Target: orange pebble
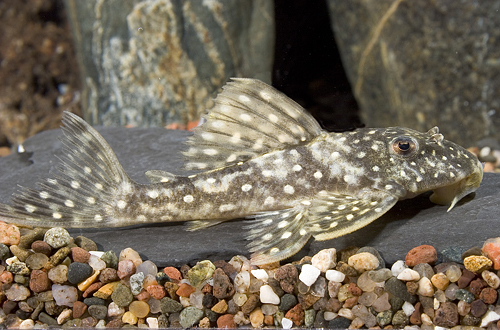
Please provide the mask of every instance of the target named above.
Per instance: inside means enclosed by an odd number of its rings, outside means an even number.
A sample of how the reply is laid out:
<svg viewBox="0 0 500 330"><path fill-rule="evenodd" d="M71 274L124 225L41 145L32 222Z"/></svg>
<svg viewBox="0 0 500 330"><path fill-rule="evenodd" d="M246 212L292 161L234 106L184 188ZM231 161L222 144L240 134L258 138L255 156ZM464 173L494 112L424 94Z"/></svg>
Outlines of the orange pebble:
<svg viewBox="0 0 500 330"><path fill-rule="evenodd" d="M181 297L189 297L192 293L196 291L196 289L190 285L186 283L182 283L179 287L179 288L176 292L177 295Z"/></svg>

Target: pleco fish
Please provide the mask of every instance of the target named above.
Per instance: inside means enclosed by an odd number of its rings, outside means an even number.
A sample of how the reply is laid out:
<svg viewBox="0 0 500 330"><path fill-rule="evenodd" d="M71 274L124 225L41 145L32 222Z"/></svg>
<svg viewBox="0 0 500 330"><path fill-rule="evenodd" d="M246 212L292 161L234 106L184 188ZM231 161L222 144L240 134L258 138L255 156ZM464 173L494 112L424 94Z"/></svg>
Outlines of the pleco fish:
<svg viewBox="0 0 500 330"><path fill-rule="evenodd" d="M152 183L148 185L136 183L125 173L112 150L100 134L76 115L66 112L63 117L64 151L58 174L38 184L38 189L22 188L13 197L11 205L0 204L0 220L23 225L77 227L116 227L155 222L192 221L189 230L201 229L235 218L253 219L246 235L254 264L264 264L284 259L298 252L310 238L326 240L350 233L370 223L388 211L399 200L433 190L432 201L439 204L449 204L449 212L461 198L477 189L482 179L482 166L475 156L457 144L444 140L436 126L426 133L406 128L366 128L344 133L330 133L322 130L317 122L299 105L267 84L257 80L235 78L225 86L222 93L217 96L214 108L204 116L206 120L187 141L186 169L203 171L187 177L156 170L145 172Z"/></svg>

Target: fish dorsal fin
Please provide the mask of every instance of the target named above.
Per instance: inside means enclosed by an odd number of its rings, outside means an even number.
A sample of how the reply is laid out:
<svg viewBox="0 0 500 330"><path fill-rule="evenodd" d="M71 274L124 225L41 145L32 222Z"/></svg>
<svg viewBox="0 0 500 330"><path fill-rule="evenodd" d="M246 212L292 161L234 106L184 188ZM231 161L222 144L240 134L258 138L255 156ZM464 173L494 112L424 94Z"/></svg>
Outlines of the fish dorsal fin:
<svg viewBox="0 0 500 330"><path fill-rule="evenodd" d="M173 174L172 173L160 170L150 170L146 172L145 173L145 174L148 179L151 183L162 183L174 181L177 177L177 175Z"/></svg>
<svg viewBox="0 0 500 330"><path fill-rule="evenodd" d="M184 154L187 159L186 169L190 170L197 169L209 170L241 162L271 151L308 142L320 134L322 130L317 121L298 104L272 87L256 79L231 78L233 79L224 86L222 91L215 100L215 105L203 118L207 121L194 130L194 135L187 140L189 148Z"/></svg>

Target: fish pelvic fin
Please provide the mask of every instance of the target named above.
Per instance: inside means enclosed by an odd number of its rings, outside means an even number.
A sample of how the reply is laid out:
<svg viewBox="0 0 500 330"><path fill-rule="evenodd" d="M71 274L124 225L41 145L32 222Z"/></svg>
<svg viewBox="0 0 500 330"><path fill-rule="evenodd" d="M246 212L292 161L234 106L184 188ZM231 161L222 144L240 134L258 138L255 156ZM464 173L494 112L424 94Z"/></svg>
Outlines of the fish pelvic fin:
<svg viewBox="0 0 500 330"><path fill-rule="evenodd" d="M250 241L248 248L252 253L251 262L256 265L267 264L285 259L297 253L308 241L312 237L319 241L331 239L350 233L367 225L378 218L394 206L399 199L395 196L379 190L367 190L358 196L354 196L324 191L317 194L314 199L301 201L297 206L288 209L258 213L254 217L255 221L246 227L249 231L246 238Z"/></svg>
<svg viewBox="0 0 500 330"><path fill-rule="evenodd" d="M14 194L10 205L0 204L0 220L24 226L52 227L57 226L69 228L102 227L117 226L116 220L111 216L116 205L116 196L134 188L134 183L125 172L111 148L101 135L81 118L69 112L64 112L62 120L64 125L62 129L64 136L60 138L63 145L63 155L55 173L43 181L37 183L37 189L22 187Z"/></svg>

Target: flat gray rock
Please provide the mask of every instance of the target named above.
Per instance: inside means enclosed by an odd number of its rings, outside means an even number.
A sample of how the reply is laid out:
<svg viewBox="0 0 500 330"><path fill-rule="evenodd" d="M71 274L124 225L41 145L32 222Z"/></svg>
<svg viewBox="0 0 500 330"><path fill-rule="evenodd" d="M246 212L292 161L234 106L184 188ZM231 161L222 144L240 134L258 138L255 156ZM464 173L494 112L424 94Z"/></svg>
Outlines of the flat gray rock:
<svg viewBox="0 0 500 330"><path fill-rule="evenodd" d="M381 218L354 233L332 240L321 242L311 241L294 259L313 254L321 249L333 247L340 249L350 246L371 246L377 249L388 263L404 258L409 249L422 244L432 244L439 252L451 248L460 253L473 246L480 246L487 238L499 236L492 228L498 227L498 204L500 200L500 175L486 173L482 184L475 194L464 199L451 212L446 212L447 207L434 205L424 196L400 202ZM237 254L249 255L245 245L243 221L236 220L195 232L186 232L182 223L128 227L119 229L70 229L72 236L83 235L93 239L102 251L113 250L117 253L129 246L139 252L144 259L149 259L161 266L171 265L176 266L205 259L228 259ZM153 168L181 174L182 159L180 152L183 148L182 143L190 133L183 131L171 131L158 128L143 129L107 128L97 128L110 144L125 169L133 179L142 183L147 182L144 172ZM58 129L38 134L25 142L26 153L0 158L0 202L8 203L11 195L19 185L34 187L36 182L45 177L58 165L57 156L61 154L61 144L56 137L63 135ZM441 259L446 260L446 254L441 254Z"/></svg>

